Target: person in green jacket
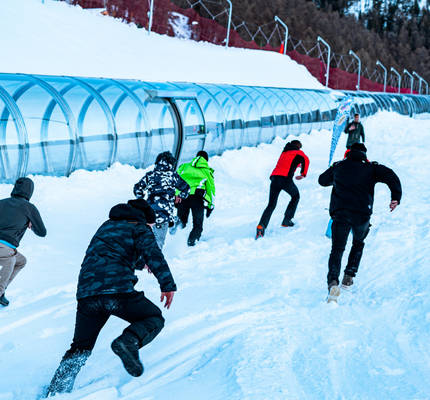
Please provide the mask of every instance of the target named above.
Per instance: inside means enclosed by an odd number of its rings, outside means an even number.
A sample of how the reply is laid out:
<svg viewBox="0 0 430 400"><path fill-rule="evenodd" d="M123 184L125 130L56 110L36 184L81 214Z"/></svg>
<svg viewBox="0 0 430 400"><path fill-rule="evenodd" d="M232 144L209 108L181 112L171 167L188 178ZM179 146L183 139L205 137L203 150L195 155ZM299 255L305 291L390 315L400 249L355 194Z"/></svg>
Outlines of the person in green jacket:
<svg viewBox="0 0 430 400"><path fill-rule="evenodd" d="M193 228L189 234L188 243L189 246L194 246L196 242L200 239L203 229L204 212L206 208L206 217L210 216L214 208L215 187L214 178L214 170L208 165L208 154L204 151L199 151L194 159L190 162L182 164L178 169L178 173L182 179L186 181L190 187L190 194L186 199L182 199L177 203L178 215L178 223L183 229L187 225L190 210L193 218Z"/></svg>

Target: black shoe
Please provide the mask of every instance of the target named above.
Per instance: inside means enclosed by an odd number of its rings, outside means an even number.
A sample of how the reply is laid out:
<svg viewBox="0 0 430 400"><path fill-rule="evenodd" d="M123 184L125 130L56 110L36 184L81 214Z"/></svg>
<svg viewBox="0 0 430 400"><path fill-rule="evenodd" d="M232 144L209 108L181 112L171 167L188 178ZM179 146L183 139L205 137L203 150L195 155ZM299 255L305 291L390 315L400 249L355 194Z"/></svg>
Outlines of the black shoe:
<svg viewBox="0 0 430 400"><path fill-rule="evenodd" d="M139 358L139 346L138 339L131 334L124 333L113 341L111 345L112 351L120 358L122 362L124 367L129 374L134 377L138 377L142 375L144 371L144 368Z"/></svg>
<svg viewBox="0 0 430 400"><path fill-rule="evenodd" d="M265 230L264 226L260 225L257 226L256 236L255 238L256 240L261 237L264 237L265 231Z"/></svg>
<svg viewBox="0 0 430 400"><path fill-rule="evenodd" d="M294 223L291 221L292 220L286 217L285 216L281 224L282 227L290 227L294 226Z"/></svg>
<svg viewBox="0 0 430 400"><path fill-rule="evenodd" d="M196 239L189 238L187 242L188 246L192 247L193 245L194 247L197 241Z"/></svg>
<svg viewBox="0 0 430 400"><path fill-rule="evenodd" d="M0 305L5 306L5 307L9 305L9 301L5 296L5 294L3 294L0 298Z"/></svg>
<svg viewBox="0 0 430 400"><path fill-rule="evenodd" d="M346 274L344 274L344 276L342 280L342 286L347 287L349 287L353 285L353 277L350 276Z"/></svg>

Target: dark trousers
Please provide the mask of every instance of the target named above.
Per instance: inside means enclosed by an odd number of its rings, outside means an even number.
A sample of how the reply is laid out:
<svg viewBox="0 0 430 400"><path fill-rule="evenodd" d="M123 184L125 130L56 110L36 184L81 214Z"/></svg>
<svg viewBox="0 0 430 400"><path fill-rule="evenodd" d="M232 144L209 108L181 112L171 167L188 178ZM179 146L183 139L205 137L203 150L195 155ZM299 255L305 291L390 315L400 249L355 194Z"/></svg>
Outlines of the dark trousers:
<svg viewBox="0 0 430 400"><path fill-rule="evenodd" d="M282 190L286 191L291 197L290 201L285 212L285 219L291 219L294 217L300 198L299 192L297 187L293 182L292 178L279 176L271 176L271 181L269 198L269 202L261 217L259 224L266 228L270 220L272 214L276 207L279 195Z"/></svg>
<svg viewBox="0 0 430 400"><path fill-rule="evenodd" d="M191 195L186 199L182 200L177 206L178 210L178 217L184 227L187 224L190 211L192 212L193 226L189 236L189 240L195 241L200 239L203 230L204 210L204 203L202 195Z"/></svg>
<svg viewBox="0 0 430 400"><path fill-rule="evenodd" d="M346 212L333 215L332 232L332 247L328 264L329 269L327 277L327 284L331 283L333 280L339 283L339 276L341 268L341 264L342 258L350 231L352 231L353 241L349 256L347 265L344 272L351 277L355 277L358 270L364 247L364 240L368 234L370 227L369 218L365 217L358 217L352 214Z"/></svg>
<svg viewBox="0 0 430 400"><path fill-rule="evenodd" d="M49 396L57 393L68 392L72 390L75 379L81 368L89 357L101 330L111 315L116 316L127 321L131 324L123 331L123 335L132 335L138 339L141 348L152 341L164 327L164 320L160 309L145 297L143 292L134 292L132 293L94 296L78 300L74 337L70 348L65 354L58 368L55 373L48 390Z"/></svg>

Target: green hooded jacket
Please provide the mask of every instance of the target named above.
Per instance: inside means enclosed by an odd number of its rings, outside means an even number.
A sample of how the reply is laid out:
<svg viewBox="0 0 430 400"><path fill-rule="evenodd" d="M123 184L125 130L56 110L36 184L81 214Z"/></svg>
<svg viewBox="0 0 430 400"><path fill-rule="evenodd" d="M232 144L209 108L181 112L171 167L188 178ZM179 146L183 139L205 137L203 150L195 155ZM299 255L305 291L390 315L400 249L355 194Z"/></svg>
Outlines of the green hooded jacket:
<svg viewBox="0 0 430 400"><path fill-rule="evenodd" d="M204 199L207 203L207 207L211 209L214 207L215 190L214 175L214 169L210 168L208 163L204 157L199 156L194 158L191 162L182 164L178 169L178 173L182 179L186 181L190 187L190 195L195 194L196 190L200 189L204 191Z"/></svg>

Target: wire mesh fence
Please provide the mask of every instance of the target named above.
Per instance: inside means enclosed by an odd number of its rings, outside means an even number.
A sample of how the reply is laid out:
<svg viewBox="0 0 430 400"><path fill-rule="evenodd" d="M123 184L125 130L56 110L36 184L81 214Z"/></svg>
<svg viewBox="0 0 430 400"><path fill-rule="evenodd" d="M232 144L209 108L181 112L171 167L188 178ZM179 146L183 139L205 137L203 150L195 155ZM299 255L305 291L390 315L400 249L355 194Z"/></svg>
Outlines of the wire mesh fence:
<svg viewBox="0 0 430 400"><path fill-rule="evenodd" d="M153 18L151 30L157 33L197 41L204 41L219 45L226 45L228 21L230 9L228 3L224 0L154 0ZM384 75L377 67L364 66L359 72L357 61L351 56L332 52L329 61L329 77L328 86L334 89L357 90L358 75L360 72L360 90L383 91ZM285 35L284 28L275 20L262 24L253 24L232 15L231 28L228 46L271 51L283 52ZM138 28L149 29L150 0L63 0L70 4L79 5L84 8L101 8L103 13L136 25ZM317 41L307 41L288 36L286 54L298 63L303 64L316 79L325 85L328 59L328 49ZM396 75L388 74L385 91L398 92L398 80ZM410 81L402 78L401 85L401 92L405 93L410 91Z"/></svg>

